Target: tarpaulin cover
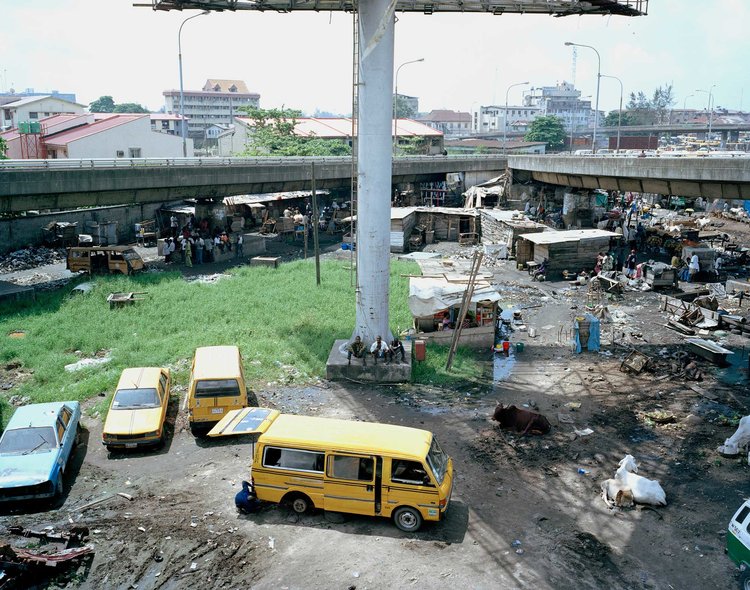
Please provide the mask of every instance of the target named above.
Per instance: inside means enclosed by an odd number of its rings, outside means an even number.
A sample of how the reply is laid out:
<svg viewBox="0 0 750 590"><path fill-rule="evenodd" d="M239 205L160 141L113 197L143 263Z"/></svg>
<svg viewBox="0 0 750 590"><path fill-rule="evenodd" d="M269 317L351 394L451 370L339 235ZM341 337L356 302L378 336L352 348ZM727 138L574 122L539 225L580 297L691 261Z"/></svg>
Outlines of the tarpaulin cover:
<svg viewBox="0 0 750 590"><path fill-rule="evenodd" d="M600 350L600 320L596 317L589 313L585 314L585 321L589 323L589 333L586 345L587 350L591 352L596 352ZM575 343L575 353L581 353L583 348L583 344L580 337L580 325L577 317L574 323L574 329L575 335L574 339Z"/></svg>
<svg viewBox="0 0 750 590"><path fill-rule="evenodd" d="M452 283L443 278L411 277L410 282L408 302L411 313L415 317L428 317L446 309L460 305L467 287L467 283ZM477 281L474 290L471 301L475 303L482 301L490 301L495 302L500 300L500 294L487 281Z"/></svg>

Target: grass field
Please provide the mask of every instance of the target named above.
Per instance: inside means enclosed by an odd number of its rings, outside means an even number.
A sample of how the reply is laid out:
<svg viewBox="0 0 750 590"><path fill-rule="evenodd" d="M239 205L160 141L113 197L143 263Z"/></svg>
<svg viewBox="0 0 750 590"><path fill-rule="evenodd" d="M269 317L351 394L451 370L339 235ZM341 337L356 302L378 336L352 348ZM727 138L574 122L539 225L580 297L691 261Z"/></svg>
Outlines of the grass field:
<svg viewBox="0 0 750 590"><path fill-rule="evenodd" d="M347 262L327 261L322 264L322 286L315 285L314 265L309 261L296 261L279 268L243 267L230 271L230 276L211 284L186 281L179 272L147 273L131 277L109 276L95 278L95 289L88 295L69 296L70 287L39 295L33 305L0 309L0 364L18 360L25 370L33 370L33 375L7 393L29 396L33 402L88 399L102 392L110 394L123 368L134 366L172 366L176 383L187 384L190 361L196 346L237 344L243 353L248 382L256 384L271 382L304 382L325 374L325 363L335 338L350 338L355 316L355 301ZM460 350L451 375L443 372L446 350L428 350L428 361L415 369L415 381L449 385L482 372L471 353ZM399 275L419 273L415 263L392 261L390 314L392 330L410 328L412 320L407 304L408 279ZM145 299L132 306L110 311L105 296L115 291L146 291ZM64 366L108 350L113 360L106 364L72 373L64 371ZM25 338L8 338L9 332L23 330ZM9 420L9 412L3 411L2 422Z"/></svg>

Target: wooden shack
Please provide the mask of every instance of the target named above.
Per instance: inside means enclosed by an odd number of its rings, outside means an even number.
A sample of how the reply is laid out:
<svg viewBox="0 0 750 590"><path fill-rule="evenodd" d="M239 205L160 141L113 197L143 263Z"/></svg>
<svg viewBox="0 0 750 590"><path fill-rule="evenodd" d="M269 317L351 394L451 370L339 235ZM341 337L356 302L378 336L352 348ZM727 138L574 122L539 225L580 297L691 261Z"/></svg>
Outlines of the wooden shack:
<svg viewBox="0 0 750 590"><path fill-rule="evenodd" d="M515 252L516 244L519 236L531 233L539 233L549 229L546 225L532 221L519 211L515 211L492 209L479 209L481 224L481 240L483 244L504 244L508 246L508 251Z"/></svg>
<svg viewBox="0 0 750 590"><path fill-rule="evenodd" d="M463 244L477 243L481 231L479 215L476 210L471 209L440 207L418 207L416 211L416 221L417 225L424 227L429 231L434 231L434 238L439 241L456 241Z"/></svg>
<svg viewBox="0 0 750 590"><path fill-rule="evenodd" d="M390 251L400 253L409 251L408 242L413 229L416 223L416 207L393 207L391 211L390 240Z"/></svg>
<svg viewBox="0 0 750 590"><path fill-rule="evenodd" d="M597 253L609 251L621 237L617 233L596 229L585 229L583 230L551 231L521 235L518 240L517 245L516 258L518 262L525 264L531 261L541 264L546 258L547 262L547 277L559 278L565 269L575 273L582 270L592 270L596 263Z"/></svg>

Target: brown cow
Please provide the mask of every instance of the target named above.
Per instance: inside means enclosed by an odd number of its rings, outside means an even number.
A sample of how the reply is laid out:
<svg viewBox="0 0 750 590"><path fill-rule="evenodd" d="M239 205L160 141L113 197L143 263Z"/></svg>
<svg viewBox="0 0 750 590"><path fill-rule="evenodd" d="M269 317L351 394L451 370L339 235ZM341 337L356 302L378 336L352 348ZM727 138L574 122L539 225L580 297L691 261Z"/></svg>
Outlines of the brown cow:
<svg viewBox="0 0 750 590"><path fill-rule="evenodd" d="M529 433L534 434L547 434L551 428L550 424L546 417L541 414L527 410L519 408L513 405L508 406L498 403L493 415L492 419L500 423L503 428L512 428L524 435Z"/></svg>

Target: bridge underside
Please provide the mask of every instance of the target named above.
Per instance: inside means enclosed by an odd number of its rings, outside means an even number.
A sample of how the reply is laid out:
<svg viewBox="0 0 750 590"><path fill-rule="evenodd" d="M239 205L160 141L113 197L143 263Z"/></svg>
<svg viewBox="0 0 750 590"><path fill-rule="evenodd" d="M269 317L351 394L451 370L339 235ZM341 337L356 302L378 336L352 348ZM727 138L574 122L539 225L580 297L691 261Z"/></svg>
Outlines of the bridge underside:
<svg viewBox="0 0 750 590"><path fill-rule="evenodd" d="M560 173L535 171L531 172L523 171L514 171L514 182L533 179L534 181L580 189L600 189L696 197L727 199L750 199L750 183L723 182L715 182L695 180L686 180L643 178L633 178L609 176L583 175L576 175Z"/></svg>

